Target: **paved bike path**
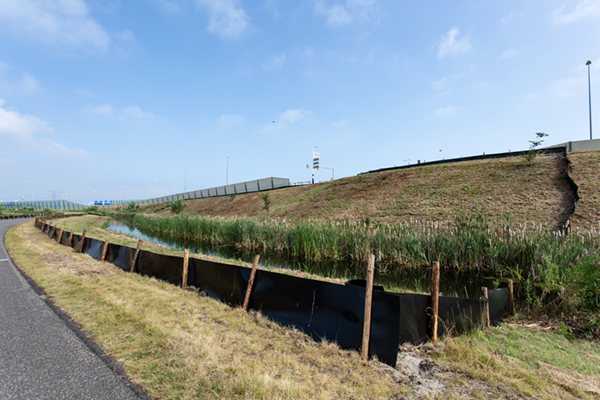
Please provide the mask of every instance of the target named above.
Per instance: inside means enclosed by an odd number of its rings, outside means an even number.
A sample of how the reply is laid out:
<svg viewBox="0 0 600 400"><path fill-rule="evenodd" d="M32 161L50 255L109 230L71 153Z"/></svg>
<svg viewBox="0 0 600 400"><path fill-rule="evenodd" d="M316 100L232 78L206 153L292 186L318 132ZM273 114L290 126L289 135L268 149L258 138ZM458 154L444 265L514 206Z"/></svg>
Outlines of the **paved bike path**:
<svg viewBox="0 0 600 400"><path fill-rule="evenodd" d="M74 323L51 302L40 297L41 291L32 281L21 274L8 255L4 246L4 234L12 227L25 221L21 219L0 221L0 399L149 399L145 392L128 380L110 358L105 355L100 348L88 339L79 331Z"/></svg>

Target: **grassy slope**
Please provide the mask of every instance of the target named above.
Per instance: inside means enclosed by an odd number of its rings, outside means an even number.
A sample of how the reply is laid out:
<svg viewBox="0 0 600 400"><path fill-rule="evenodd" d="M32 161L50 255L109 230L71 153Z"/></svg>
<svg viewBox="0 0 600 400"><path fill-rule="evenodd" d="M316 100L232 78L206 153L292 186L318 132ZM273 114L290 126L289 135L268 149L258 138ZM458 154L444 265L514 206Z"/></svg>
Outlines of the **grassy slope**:
<svg viewBox="0 0 600 400"><path fill-rule="evenodd" d="M569 173L578 186L578 192L581 199L577 204L575 213L572 219L573 226L588 230L591 225L598 229L600 221L600 151L596 150L595 151L579 152L568 154L571 164Z"/></svg>
<svg viewBox="0 0 600 400"><path fill-rule="evenodd" d="M219 216L277 217L295 220L306 218L321 219L325 218L358 220L367 217L376 222L396 222L413 218L442 221L451 219L456 215L480 205L493 215L510 213L516 222L534 221L555 225L565 221L572 210L572 196L564 173L565 163L555 156L540 156L530 164L520 157L495 160L487 160L428 166L349 177L326 183L289 188L268 192L271 199L271 211L268 215L263 208L264 202L259 193L187 201L186 213Z"/></svg>

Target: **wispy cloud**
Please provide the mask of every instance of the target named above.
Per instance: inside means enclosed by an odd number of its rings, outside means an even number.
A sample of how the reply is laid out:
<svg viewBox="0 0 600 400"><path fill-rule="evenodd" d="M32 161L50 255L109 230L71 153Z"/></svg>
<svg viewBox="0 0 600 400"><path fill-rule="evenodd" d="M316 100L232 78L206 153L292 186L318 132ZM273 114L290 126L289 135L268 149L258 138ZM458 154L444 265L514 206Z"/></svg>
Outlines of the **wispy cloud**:
<svg viewBox="0 0 600 400"><path fill-rule="evenodd" d="M287 54L284 51L283 53L276 55L271 56L265 61L261 64L261 69L266 72L277 70L282 68L286 62L288 58Z"/></svg>
<svg viewBox="0 0 600 400"><path fill-rule="evenodd" d="M221 114L218 119L219 125L223 127L224 128L229 129L237 127L244 125L246 121L244 117L240 115L230 114Z"/></svg>
<svg viewBox="0 0 600 400"><path fill-rule="evenodd" d="M518 57L525 53L528 50L520 49L506 49L498 58L499 60L508 59Z"/></svg>
<svg viewBox="0 0 600 400"><path fill-rule="evenodd" d="M304 109L288 109L280 115L279 119L284 122L295 123L300 122L309 118L313 115L312 111Z"/></svg>
<svg viewBox="0 0 600 400"><path fill-rule="evenodd" d="M465 107L459 106L461 107L452 106L450 107L439 108L438 110L434 111L434 115L438 117L445 118L450 118L454 117L459 114L459 113L465 109Z"/></svg>
<svg viewBox="0 0 600 400"><path fill-rule="evenodd" d="M331 26L336 27L345 27L360 19L365 20L369 20L375 11L377 0L348 0L332 3L325 0L315 0L315 12L320 15L326 18L327 23Z"/></svg>
<svg viewBox="0 0 600 400"><path fill-rule="evenodd" d="M46 122L34 116L27 114L22 114L14 110L5 107L5 101L0 98L0 137L3 141L8 141L26 151L32 151L39 153L57 156L75 158L84 158L88 153L81 149L68 147L43 134L50 134L54 131Z"/></svg>
<svg viewBox="0 0 600 400"><path fill-rule="evenodd" d="M443 58L446 56L450 56L454 57L466 54L472 51L472 47L470 43L470 38L467 36L460 37L460 30L457 28L452 28L447 34L443 35L438 45L438 57Z"/></svg>
<svg viewBox="0 0 600 400"><path fill-rule="evenodd" d="M237 0L196 0L197 5L207 10L209 14L209 23L207 29L211 33L216 34L226 39L233 39L241 37L247 30L250 18L239 4Z"/></svg>
<svg viewBox="0 0 600 400"><path fill-rule="evenodd" d="M446 77L444 77L436 81L432 81L432 86L433 88L438 90L442 90L447 88L449 84L449 79Z"/></svg>
<svg viewBox="0 0 600 400"><path fill-rule="evenodd" d="M22 76L8 80L4 80L0 81L0 88L3 92L8 94L22 96L34 94L42 90L42 89L38 81L32 76L26 73L22 75Z"/></svg>
<svg viewBox="0 0 600 400"><path fill-rule="evenodd" d="M565 4L554 11L554 22L558 24L566 24L578 21L584 19L595 19L600 18L600 0L582 0L573 8L568 8Z"/></svg>
<svg viewBox="0 0 600 400"><path fill-rule="evenodd" d="M81 0L1 0L0 5L0 24L14 36L32 42L78 48L106 50L111 42L110 36L99 23L90 18L86 4Z"/></svg>
<svg viewBox="0 0 600 400"><path fill-rule="evenodd" d="M136 106L128 106L121 109L120 110L109 104L99 105L100 106L89 107L83 110L90 114L105 117L114 117L121 120L153 120L159 118L158 116L151 112L145 111Z"/></svg>

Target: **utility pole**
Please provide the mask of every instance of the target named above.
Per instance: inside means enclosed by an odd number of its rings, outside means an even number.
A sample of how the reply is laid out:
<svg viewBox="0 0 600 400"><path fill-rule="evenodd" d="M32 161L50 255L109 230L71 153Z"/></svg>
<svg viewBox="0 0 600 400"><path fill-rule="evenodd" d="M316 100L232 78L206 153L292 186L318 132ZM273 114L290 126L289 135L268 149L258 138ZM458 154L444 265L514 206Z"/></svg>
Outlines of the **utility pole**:
<svg viewBox="0 0 600 400"><path fill-rule="evenodd" d="M592 140L592 114L591 97L591 93L590 72L590 66L592 63L589 59L586 64L588 68L588 83L589 103L589 118L590 136L590 140Z"/></svg>

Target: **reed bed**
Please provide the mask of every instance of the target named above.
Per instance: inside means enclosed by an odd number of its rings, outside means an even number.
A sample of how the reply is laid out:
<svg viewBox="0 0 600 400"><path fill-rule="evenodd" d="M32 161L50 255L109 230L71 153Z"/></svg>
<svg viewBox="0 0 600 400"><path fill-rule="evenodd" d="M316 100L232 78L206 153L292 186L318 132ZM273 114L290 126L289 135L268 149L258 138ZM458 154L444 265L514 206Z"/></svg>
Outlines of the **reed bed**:
<svg viewBox="0 0 600 400"><path fill-rule="evenodd" d="M367 221L354 222L349 220L327 221L304 220L292 223L285 220L258 220L246 218L231 219L183 215L163 217L138 214L133 219L133 223L141 229L186 240L208 241L215 244L260 252L274 252L316 261L365 260L369 253L374 253L379 261L394 267L418 269L431 265L431 261L439 261L442 268L477 271L496 274L506 272L513 276L528 276L549 262L560 265L568 265L579 257L598 250L600 246L600 236L594 227L585 232L577 230L571 232L555 231L544 225L532 223L514 224L507 218L491 221L482 212L475 212L446 223L411 220L396 224L371 224Z"/></svg>

